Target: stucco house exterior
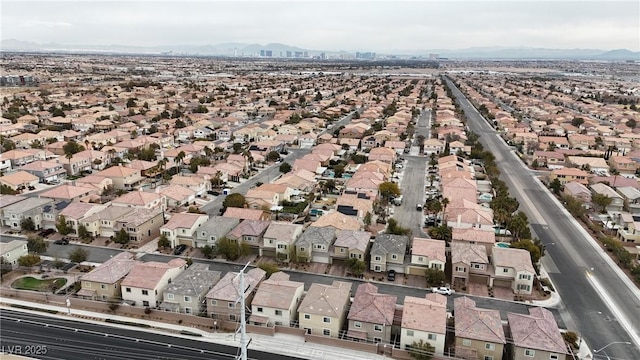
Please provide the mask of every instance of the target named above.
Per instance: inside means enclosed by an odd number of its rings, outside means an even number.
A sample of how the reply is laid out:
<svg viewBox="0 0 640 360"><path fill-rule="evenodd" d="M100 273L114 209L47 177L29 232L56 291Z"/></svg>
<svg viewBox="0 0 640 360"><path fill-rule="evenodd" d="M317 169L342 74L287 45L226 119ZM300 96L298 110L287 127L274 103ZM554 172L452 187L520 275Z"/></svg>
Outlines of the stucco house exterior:
<svg viewBox="0 0 640 360"><path fill-rule="evenodd" d="M173 281L181 273L187 268L187 264L185 260L178 258L174 258L167 263L153 262L137 262L126 276L121 283L122 299L136 306L149 307L154 308L159 306L163 299L163 290L165 286Z"/></svg>
<svg viewBox="0 0 640 360"><path fill-rule="evenodd" d="M299 328L304 329L307 334L328 336L338 338L345 321L350 300L350 295L352 286L351 282L335 281L330 285L313 283L310 287L304 299L298 309Z"/></svg>

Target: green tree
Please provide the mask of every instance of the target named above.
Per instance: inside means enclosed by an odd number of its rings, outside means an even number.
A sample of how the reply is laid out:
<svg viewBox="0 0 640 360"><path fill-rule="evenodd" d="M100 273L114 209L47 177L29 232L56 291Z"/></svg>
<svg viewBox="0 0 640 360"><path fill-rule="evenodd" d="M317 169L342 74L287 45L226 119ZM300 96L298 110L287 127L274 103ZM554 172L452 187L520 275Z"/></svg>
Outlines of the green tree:
<svg viewBox="0 0 640 360"><path fill-rule="evenodd" d="M387 228L386 232L387 234L400 235L410 235L411 231L410 229L402 227L398 223L394 218L390 218L387 223Z"/></svg>
<svg viewBox="0 0 640 360"><path fill-rule="evenodd" d="M129 235L124 228L121 228L113 240L115 242L121 244L127 244L130 240Z"/></svg>
<svg viewBox="0 0 640 360"><path fill-rule="evenodd" d="M268 162L274 162L280 159L280 154L276 151L272 151L268 153L265 158Z"/></svg>
<svg viewBox="0 0 640 360"><path fill-rule="evenodd" d="M13 195L17 194L17 191L5 184L1 184L3 185L0 185L0 194L5 195Z"/></svg>
<svg viewBox="0 0 640 360"><path fill-rule="evenodd" d="M243 208L244 207L246 202L245 198L242 194L238 193L233 193L228 195L227 195L223 202L223 206L225 209L231 207L239 208Z"/></svg>
<svg viewBox="0 0 640 360"><path fill-rule="evenodd" d="M45 252L47 250L48 244L42 237L38 236L30 236L27 240L27 248L30 253L41 254Z"/></svg>
<svg viewBox="0 0 640 360"><path fill-rule="evenodd" d="M204 256L208 259L211 259L215 254L215 248L209 245L205 245L205 246L201 248L201 251Z"/></svg>
<svg viewBox="0 0 640 360"><path fill-rule="evenodd" d="M17 261L19 266L30 267L40 263L41 259L39 255L33 254L28 254L23 256L19 257Z"/></svg>
<svg viewBox="0 0 640 360"><path fill-rule="evenodd" d="M577 117L572 119L571 124L572 125L576 127L580 127L585 121L584 119L580 117Z"/></svg>
<svg viewBox="0 0 640 360"><path fill-rule="evenodd" d="M63 152L67 155L72 155L80 152L85 150L85 148L81 145L75 141L72 140L63 145Z"/></svg>
<svg viewBox="0 0 640 360"><path fill-rule="evenodd" d="M157 244L159 248L167 248L171 246L171 242L170 241L165 234L161 234L158 240L158 244Z"/></svg>
<svg viewBox="0 0 640 360"><path fill-rule="evenodd" d="M352 274L357 277L359 277L363 274L366 269L366 263L363 261L356 258L350 258L347 262L347 267Z"/></svg>
<svg viewBox="0 0 640 360"><path fill-rule="evenodd" d="M27 231L35 231L36 229L36 227L34 221L31 217L27 218L24 218L20 223L21 229Z"/></svg>
<svg viewBox="0 0 640 360"><path fill-rule="evenodd" d="M445 224L444 224L431 228L428 232L431 237L435 239L441 240L450 241L452 237L452 231L451 227L450 227Z"/></svg>
<svg viewBox="0 0 640 360"><path fill-rule="evenodd" d="M592 197L592 201L594 205L596 205L601 213L605 213L606 212L606 208L611 204L612 200L613 199L608 196L603 194L595 193Z"/></svg>
<svg viewBox="0 0 640 360"><path fill-rule="evenodd" d="M291 171L292 170L292 166L288 163L287 162L283 162L279 167L279 171L282 173L287 173Z"/></svg>
<svg viewBox="0 0 640 360"><path fill-rule="evenodd" d="M435 347L429 343L421 339L418 341L414 341L410 346L408 350L409 353L412 358L418 360L431 360L435 351Z"/></svg>
<svg viewBox="0 0 640 360"><path fill-rule="evenodd" d="M237 260L241 256L247 255L250 253L250 249L248 245L244 242L237 242L229 239L225 237L221 237L216 243L217 253L223 255L228 260L233 261Z"/></svg>
<svg viewBox="0 0 640 360"><path fill-rule="evenodd" d="M425 272L425 276L427 284L427 286L440 286L444 284L446 280L446 277L444 271L438 269L432 268L428 268Z"/></svg>
<svg viewBox="0 0 640 360"><path fill-rule="evenodd" d="M266 275L267 279L268 278L273 274L280 271L280 267L277 264L273 263L266 262L259 264L257 267L265 271Z"/></svg>
<svg viewBox="0 0 640 360"><path fill-rule="evenodd" d="M401 192L399 188L397 183L391 182L384 182L379 185L379 191L381 196L388 201L393 197L395 197L401 195Z"/></svg>
<svg viewBox="0 0 640 360"><path fill-rule="evenodd" d="M371 225L372 221L372 216L371 212L367 211L364 217L363 221L364 225L368 226Z"/></svg>
<svg viewBox="0 0 640 360"><path fill-rule="evenodd" d="M555 178L554 180L550 182L549 186L555 194L560 194L560 192L562 189L562 185L559 179Z"/></svg>
<svg viewBox="0 0 640 360"><path fill-rule="evenodd" d="M56 228L59 233L63 235L67 235L71 233L72 232L72 228L67 224L66 219L64 215L60 215L56 224Z"/></svg>
<svg viewBox="0 0 640 360"><path fill-rule="evenodd" d="M87 261L87 260L89 256L89 251L81 247L77 247L69 253L69 259L71 262L80 263Z"/></svg>
<svg viewBox="0 0 640 360"><path fill-rule="evenodd" d="M80 224L78 227L78 235L81 239L86 240L87 240L92 238L92 236L89 232L84 225Z"/></svg>
<svg viewBox="0 0 640 360"><path fill-rule="evenodd" d="M637 121L634 119L630 119L625 122L626 126L627 126L633 129L637 126Z"/></svg>
<svg viewBox="0 0 640 360"><path fill-rule="evenodd" d="M511 217L511 219L507 222L506 227L510 232L511 230L512 235L515 239L530 238L531 234L529 227L528 219L525 213L519 210L515 215Z"/></svg>

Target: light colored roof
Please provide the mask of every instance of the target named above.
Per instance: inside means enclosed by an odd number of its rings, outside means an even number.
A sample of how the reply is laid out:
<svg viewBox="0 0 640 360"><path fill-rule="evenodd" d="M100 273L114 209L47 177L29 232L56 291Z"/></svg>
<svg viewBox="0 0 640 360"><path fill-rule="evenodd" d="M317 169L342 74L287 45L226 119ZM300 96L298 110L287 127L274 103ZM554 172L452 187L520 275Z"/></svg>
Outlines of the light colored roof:
<svg viewBox="0 0 640 360"><path fill-rule="evenodd" d="M107 284L111 284L115 283L128 274L135 263L135 254L128 252L121 252L112 257L88 273L81 276L80 280Z"/></svg>
<svg viewBox="0 0 640 360"><path fill-rule="evenodd" d="M228 207L223 215L224 217L228 217L246 220L260 220L264 213L262 210L256 209L240 208Z"/></svg>
<svg viewBox="0 0 640 360"><path fill-rule="evenodd" d="M228 301L234 301L240 299L240 280L238 274L240 273L233 272L229 272L207 293L206 298ZM247 271L244 279L245 289L245 294L249 293L264 279L266 272L259 268L254 268Z"/></svg>
<svg viewBox="0 0 640 360"><path fill-rule="evenodd" d="M6 243L2 242L0 244L0 256L1 256L17 248L22 247L27 244L27 240L13 240L11 241Z"/></svg>
<svg viewBox="0 0 640 360"><path fill-rule="evenodd" d="M517 272L526 271L535 274L535 270L531 262L531 257L529 251L522 249L510 248L492 247L492 256L493 264L496 266L512 268Z"/></svg>
<svg viewBox="0 0 640 360"><path fill-rule="evenodd" d="M198 263L194 263L172 281L172 283L168 284L163 291L165 295L169 293L183 296L198 296L209 290L220 280L221 272L209 270L209 264ZM165 296L165 302L167 299Z"/></svg>
<svg viewBox="0 0 640 360"><path fill-rule="evenodd" d="M41 197L51 198L58 199L73 199L80 196L93 192L95 192L95 188L86 187L80 186L76 186L65 184L54 187L40 194Z"/></svg>
<svg viewBox="0 0 640 360"><path fill-rule="evenodd" d="M323 244L329 246L334 242L336 235L336 230L331 227L308 227L296 242L296 246L305 246L309 247L313 244Z"/></svg>
<svg viewBox="0 0 640 360"><path fill-rule="evenodd" d="M383 234L377 234L371 250L371 254L380 255L386 255L390 253L395 254L405 254L407 245L409 240L408 236L401 235Z"/></svg>
<svg viewBox="0 0 640 360"><path fill-rule="evenodd" d="M378 293L378 288L370 283L365 283L358 286L355 296L348 315L349 320L366 322L372 324L393 325L397 296Z"/></svg>
<svg viewBox="0 0 640 360"><path fill-rule="evenodd" d="M536 349L555 353L566 354L567 349L556 322L551 312L543 308L537 307L529 309L529 315L511 313L507 313L507 317L514 345L521 348L525 348Z"/></svg>
<svg viewBox="0 0 640 360"><path fill-rule="evenodd" d="M440 240L430 239L415 237L412 243L412 255L422 256L426 256L431 260L438 260L446 263L445 245L446 245L445 241Z"/></svg>
<svg viewBox="0 0 640 360"><path fill-rule="evenodd" d="M453 264L458 263L463 263L469 265L472 263L486 264L489 262L485 246L478 244L473 244L462 242L451 242L451 255Z"/></svg>
<svg viewBox="0 0 640 360"><path fill-rule="evenodd" d="M357 218L352 216L345 215L336 211L331 213L323 215L310 225L310 227L332 227L338 230L360 230L364 224Z"/></svg>
<svg viewBox="0 0 640 360"><path fill-rule="evenodd" d="M410 296L406 296L404 301L401 328L406 329L416 330L438 334L446 334L446 325L447 315L446 308L447 298L443 295L434 293L430 293L423 298L419 298Z"/></svg>
<svg viewBox="0 0 640 360"><path fill-rule="evenodd" d="M101 171L96 174L97 175L111 178L116 177L127 177L135 174L140 175L140 170L126 167L122 166L114 166L109 168L108 168Z"/></svg>
<svg viewBox="0 0 640 360"><path fill-rule="evenodd" d="M363 252L365 252L368 246L372 233L363 231L343 230L338 230L336 233L336 239L333 246L341 247L345 247L352 251L354 249Z"/></svg>
<svg viewBox="0 0 640 360"><path fill-rule="evenodd" d="M105 206L101 205L92 204L76 202L72 202L59 213L60 216L64 216L68 219L75 219L77 220L82 218L86 215L91 215L95 211L91 211L98 206L101 210Z"/></svg>
<svg viewBox="0 0 640 360"><path fill-rule="evenodd" d="M488 230L480 228L452 228L452 240L473 241L478 243L495 244L495 232L492 228Z"/></svg>
<svg viewBox="0 0 640 360"><path fill-rule="evenodd" d="M124 204L131 205L138 205L143 206L149 203L151 203L163 197L161 194L149 192L141 191L133 191L120 196L112 201L112 203Z"/></svg>
<svg viewBox="0 0 640 360"><path fill-rule="evenodd" d="M160 190L160 194L165 196L174 200L180 201L195 195L195 191L181 185L170 185Z"/></svg>
<svg viewBox="0 0 640 360"><path fill-rule="evenodd" d="M204 217L208 219L208 215L204 214L186 213L179 213L173 215L166 224L162 226L162 228L174 230L175 229L183 228L188 229L192 228L199 219Z"/></svg>
<svg viewBox="0 0 640 360"><path fill-rule="evenodd" d="M259 286L255 296L252 301L252 306L262 306L277 309L288 309L292 303L297 300L295 296L299 289L304 287L304 283L292 281L289 280L289 275L283 272L275 272L269 279L262 282Z"/></svg>
<svg viewBox="0 0 640 360"><path fill-rule="evenodd" d="M38 182L39 178L25 171L19 171L12 174L5 175L0 178L2 182L16 186L21 185L27 183Z"/></svg>
<svg viewBox="0 0 640 360"><path fill-rule="evenodd" d="M289 243L296 240L293 236L297 233L301 233L303 225L287 223L272 222L264 234L263 238L275 239L281 241Z"/></svg>
<svg viewBox="0 0 640 360"><path fill-rule="evenodd" d="M121 286L126 287L132 287L144 289L155 289L159 282L164 276L169 269L184 267L187 264L185 260L178 258L174 258L167 263L153 262L136 262L128 274L121 283Z"/></svg>
<svg viewBox="0 0 640 360"><path fill-rule="evenodd" d="M244 235L253 236L259 236L265 232L270 225L270 221L254 220L245 220L240 223L232 230L227 234L228 237L237 239L241 239Z"/></svg>
<svg viewBox="0 0 640 360"><path fill-rule="evenodd" d="M502 324L499 310L495 310L476 308L476 302L466 296L454 299L455 327L455 336L468 339L502 344L506 344L506 340Z"/></svg>
<svg viewBox="0 0 640 360"><path fill-rule="evenodd" d="M622 196L616 192L609 186L603 183L596 183L596 184L589 185L593 191L599 194L604 195L610 198L617 198L621 200Z"/></svg>
<svg viewBox="0 0 640 360"><path fill-rule="evenodd" d="M298 309L298 313L312 314L326 316L333 318L341 318L346 310L350 298L350 294L352 286L350 282L335 281L330 285L313 283L310 287L304 299Z"/></svg>

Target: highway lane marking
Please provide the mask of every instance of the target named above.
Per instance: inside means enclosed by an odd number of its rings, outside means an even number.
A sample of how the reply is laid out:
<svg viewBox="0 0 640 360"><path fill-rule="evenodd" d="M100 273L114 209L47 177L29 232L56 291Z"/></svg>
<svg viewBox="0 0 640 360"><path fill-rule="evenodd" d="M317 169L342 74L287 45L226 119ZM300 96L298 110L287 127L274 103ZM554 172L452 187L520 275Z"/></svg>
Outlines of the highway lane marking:
<svg viewBox="0 0 640 360"><path fill-rule="evenodd" d="M634 328L629 320L620 310L617 305L614 301L612 297L607 294L605 290L600 284L598 280L595 277L590 271L586 271L587 279L596 290L597 293L605 304L608 304L609 309L612 311L618 320L618 321L625 329L631 338L636 348L640 348L640 337L637 333L635 328Z"/></svg>

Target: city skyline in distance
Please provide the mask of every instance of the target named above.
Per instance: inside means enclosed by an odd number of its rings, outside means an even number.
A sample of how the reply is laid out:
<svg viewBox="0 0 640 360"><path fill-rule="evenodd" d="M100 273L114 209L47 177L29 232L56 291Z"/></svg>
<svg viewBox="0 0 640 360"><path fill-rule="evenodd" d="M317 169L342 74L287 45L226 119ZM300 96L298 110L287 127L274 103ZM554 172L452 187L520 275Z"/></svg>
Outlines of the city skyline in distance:
<svg viewBox="0 0 640 360"><path fill-rule="evenodd" d="M503 48L581 49L606 51L624 49L635 52L640 50L640 4L636 1L544 1L534 2L521 0L499 1L412 1L396 2L374 1L256 1L85 1L10 1L3 1L2 22L2 40L15 39L42 44L88 45L105 47L110 45L156 48L171 46L210 46L214 44L235 43L247 45L277 43L305 49L332 52L368 51L387 54L411 54L416 52L498 47Z"/></svg>

